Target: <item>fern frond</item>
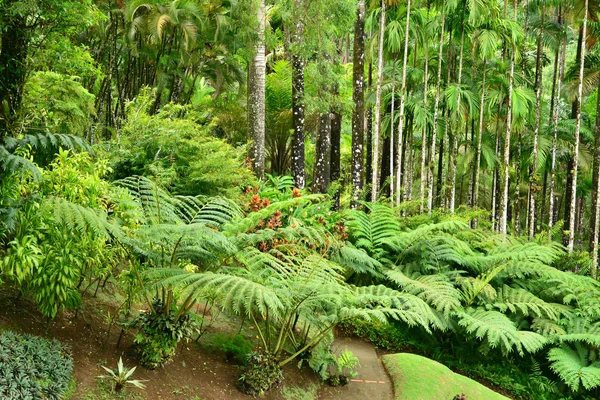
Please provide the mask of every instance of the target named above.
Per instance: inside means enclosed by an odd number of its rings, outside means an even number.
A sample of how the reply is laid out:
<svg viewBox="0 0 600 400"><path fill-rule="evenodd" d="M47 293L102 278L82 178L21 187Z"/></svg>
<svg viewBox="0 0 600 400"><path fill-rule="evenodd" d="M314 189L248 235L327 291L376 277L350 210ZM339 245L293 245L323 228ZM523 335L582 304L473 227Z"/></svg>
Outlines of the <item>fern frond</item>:
<svg viewBox="0 0 600 400"><path fill-rule="evenodd" d="M180 202L158 186L148 178L141 176L132 176L114 182L115 185L126 189L141 207L147 221L153 223L184 223L182 216L187 212L179 210ZM186 203L183 209L187 211L186 208L190 203Z"/></svg>
<svg viewBox="0 0 600 400"><path fill-rule="evenodd" d="M247 277L208 272L200 273L193 273L178 269L159 269L147 270L145 276L149 279L158 281L150 289L165 287L177 290L185 296L200 298L212 292L222 293L223 297L220 300L221 305L230 312L240 315L249 315L257 312L265 316L268 310L270 316L281 315L284 305L273 289L260 283L255 282Z"/></svg>
<svg viewBox="0 0 600 400"><path fill-rule="evenodd" d="M534 332L524 331L518 331L514 323L508 317L501 313L496 311L490 311L479 308L477 309L469 309L466 311L458 314L458 324L465 329L467 333L474 334L476 338L487 341L491 348L500 347L504 352L508 353L515 349L521 356L526 351L532 353L541 349L548 342L544 337Z"/></svg>
<svg viewBox="0 0 600 400"><path fill-rule="evenodd" d="M372 286L356 287L354 291L356 298L356 303L359 308L365 308L373 310L377 310L394 319L402 321L411 326L420 326L430 332L430 326L442 327L443 325L427 303L418 297L408 293L403 293L381 285Z"/></svg>
<svg viewBox="0 0 600 400"><path fill-rule="evenodd" d="M536 317L544 317L551 320L556 321L567 312L569 317L573 313L568 313L568 309L561 305L556 305L546 302L524 289L514 288L504 285L496 290L497 296L494 306L504 313L508 310L514 313L518 311L527 316Z"/></svg>
<svg viewBox="0 0 600 400"><path fill-rule="evenodd" d="M178 208L184 222L190 224L201 224L218 228L227 223L242 216L242 211L236 203L229 199L219 197L211 198L206 201L200 197L182 196L174 196L179 201Z"/></svg>
<svg viewBox="0 0 600 400"><path fill-rule="evenodd" d="M49 214L53 214L55 223L60 224L64 224L70 231L75 232L77 231L83 234L93 233L94 235L108 239L112 237L122 238L124 236L118 226L109 222L105 213L100 212L80 205L75 204L63 199L57 198L49 198L44 201L43 206L48 209Z"/></svg>
<svg viewBox="0 0 600 400"><path fill-rule="evenodd" d="M454 286L445 275L440 274L432 275L417 275L413 277L406 276L405 274L397 270L391 270L384 273L387 277L405 291L422 299L432 306L436 310L441 312L444 316L448 317L450 313L458 311L461 307L460 299L461 295L459 291L454 288Z"/></svg>
<svg viewBox="0 0 600 400"><path fill-rule="evenodd" d="M348 243L344 243L346 244L334 246L330 252L330 259L338 264L351 270L355 273L366 274L376 278L383 278L383 275L379 272L382 266L380 262L368 255L364 250L356 248Z"/></svg>
<svg viewBox="0 0 600 400"><path fill-rule="evenodd" d="M36 164L30 160L24 157L10 153L4 146L0 146L0 171L11 174L16 173L28 172L36 180L41 180L42 176L40 171Z"/></svg>
<svg viewBox="0 0 600 400"><path fill-rule="evenodd" d="M74 135L64 134L42 133L44 134L29 134L25 135L21 138L7 138L5 141L5 146L8 151L12 151L18 148L25 148L30 147L34 149L43 149L58 150L59 148L77 150L84 150L92 153L92 147L82 137Z"/></svg>
<svg viewBox="0 0 600 400"><path fill-rule="evenodd" d="M548 359L551 363L550 368L575 392L579 390L580 385L589 390L594 388L600 386L600 361L590 363L589 356L589 351L582 346L576 345L574 348L569 346L563 346L551 349L548 353Z"/></svg>

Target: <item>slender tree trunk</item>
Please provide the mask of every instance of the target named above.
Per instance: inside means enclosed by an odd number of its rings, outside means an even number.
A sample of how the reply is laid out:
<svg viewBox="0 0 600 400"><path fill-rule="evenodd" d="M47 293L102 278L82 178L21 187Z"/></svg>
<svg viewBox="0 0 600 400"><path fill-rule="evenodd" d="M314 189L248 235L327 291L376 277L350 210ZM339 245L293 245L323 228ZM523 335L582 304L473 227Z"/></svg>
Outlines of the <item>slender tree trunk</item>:
<svg viewBox="0 0 600 400"><path fill-rule="evenodd" d="M575 213L577 194L576 192L578 176L579 156L580 129L581 127L581 106L583 94L584 69L586 49L586 41L588 9L588 0L585 0L584 15L582 25L582 41L579 71L579 77L577 109L576 128L574 141L573 162L572 178L571 201L569 223L569 230L568 251L572 253L574 246L575 224Z"/></svg>
<svg viewBox="0 0 600 400"><path fill-rule="evenodd" d="M562 238L564 246L568 247L569 243L569 232L571 217L571 202L573 194L572 190L573 180L572 182L574 165L573 154L568 155L566 174L566 187L564 193L563 221L563 236ZM582 50L584 41L583 34L583 26L580 26L578 30L578 36L576 56L577 63L581 58ZM571 104L571 119L577 119L579 107L579 99L577 96Z"/></svg>
<svg viewBox="0 0 600 400"><path fill-rule="evenodd" d="M296 53L292 55L292 116L294 129L292 143L292 174L294 178L295 186L300 189L305 188L305 170L304 166L305 156L305 148L304 144L305 138L305 114L304 91L304 71L305 61L299 54ZM304 27L299 19L295 26L295 30L293 36L293 41L297 43L301 43ZM295 7L298 11L302 0L295 0Z"/></svg>
<svg viewBox="0 0 600 400"><path fill-rule="evenodd" d="M436 190L436 200L438 207L443 208L443 194L444 196L442 185L443 187L443 170L444 148L444 136L441 136L440 139L440 150L439 150L437 163L438 163L437 177Z"/></svg>
<svg viewBox="0 0 600 400"><path fill-rule="evenodd" d="M372 192L369 191L372 189L371 184L373 176L373 111L373 107L370 106L369 103L365 102L365 150L366 154L365 171L365 178L364 178L366 190L364 194L364 199L370 198ZM368 66L367 85L365 91L366 94L372 92L373 84L373 66L371 61Z"/></svg>
<svg viewBox="0 0 600 400"><path fill-rule="evenodd" d="M422 127L421 160L421 166L420 170L421 174L420 179L420 198L419 211L422 215L424 211L425 201L425 190L427 175L426 171L427 149L427 126ZM429 65L429 45L426 39L424 45L425 49L424 72L424 78L423 101L425 108L427 108L428 79Z"/></svg>
<svg viewBox="0 0 600 400"><path fill-rule="evenodd" d="M441 24L440 31L439 47L436 90L434 105L434 113L431 142L430 146L430 162L428 202L428 213L431 214L433 207L433 196L434 172L436 149L439 113L439 105L441 89L441 78L443 54L444 33L445 21L445 6L442 4Z"/></svg>
<svg viewBox="0 0 600 400"><path fill-rule="evenodd" d="M544 31L545 11L544 6L546 0L542 0L541 13L541 26L538 38L536 57L536 99L535 122L533 146L533 156L532 165L530 169L529 194L528 203L529 209L528 219L529 229L528 236L533 237L535 233L535 215L536 195L539 189L539 178L537 173L538 147L541 116L541 102L543 86L542 83L542 69L541 60L543 53L543 39Z"/></svg>
<svg viewBox="0 0 600 400"><path fill-rule="evenodd" d="M597 223L597 219L598 207L600 207L599 198L598 194L600 185L599 183L600 177L600 96L598 96L596 107L596 117L594 129L595 134L594 147L594 155L592 179L592 194L590 226L590 231L592 232L590 240L590 248L593 249L595 244L597 247L598 235L599 227ZM600 92L600 79L598 82L598 89Z"/></svg>
<svg viewBox="0 0 600 400"><path fill-rule="evenodd" d="M507 232L508 202L509 200L509 178L510 156L510 151L512 124L512 103L514 78L515 48L514 47L510 57L508 98L507 113L507 124L504 145L504 149L502 169L500 176L501 186L501 195L499 207L499 221L498 232L506 234ZM516 0L513 0L513 18L516 23L517 11Z"/></svg>
<svg viewBox="0 0 600 400"><path fill-rule="evenodd" d="M464 14L462 23L459 62L457 82L457 99L456 120L456 124L453 130L452 139L452 148L450 153L452 161L450 164L449 179L450 192L449 197L449 209L450 213L454 213L455 209L456 193L456 184L458 149L458 139L462 128L461 103L461 95L462 73L463 66L464 44L465 29L464 18Z"/></svg>
<svg viewBox="0 0 600 400"><path fill-rule="evenodd" d="M320 124L316 142L314 170L313 177L313 193L326 193L329 186L330 165L331 133L331 112L327 112L320 115Z"/></svg>
<svg viewBox="0 0 600 400"><path fill-rule="evenodd" d="M482 138L484 130L485 87L486 71L486 61L484 57L482 64L482 75L481 94L480 103L479 124L479 128L477 138L476 153L474 177L473 190L473 207L477 208L479 204L479 188L480 176L481 160ZM475 229L478 223L477 219L474 219L472 224Z"/></svg>
<svg viewBox="0 0 600 400"><path fill-rule="evenodd" d="M405 117L404 112L405 106L406 84L408 53L409 32L410 26L410 18L411 0L407 0L407 5L405 29L405 37L403 59L403 66L401 86L400 99L399 121L398 130L398 134L397 161L396 186L397 193L396 194L396 204L399 205L401 201L403 189L401 189L402 175L403 135L404 121Z"/></svg>
<svg viewBox="0 0 600 400"><path fill-rule="evenodd" d="M554 107L553 124L553 140L551 152L551 172L549 192L549 221L548 225L550 233L552 230L553 224L556 220L555 218L557 210L555 206L555 195L554 191L556 184L556 170L557 152L558 130L558 126L560 114L560 103L562 84L564 73L566 54L566 32L562 31L562 44L556 88L556 98ZM562 10L559 13L559 20L562 15Z"/></svg>
<svg viewBox="0 0 600 400"><path fill-rule="evenodd" d="M383 78L384 48L385 20L385 10L386 0L381 0L381 7L379 29L378 58L377 80L376 87L375 120L373 130L372 182L371 202L376 202L378 193L379 176L380 170L379 166L380 140L381 103L381 89Z"/></svg>
<svg viewBox="0 0 600 400"><path fill-rule="evenodd" d="M354 109L352 119L352 165L351 169L352 181L352 207L356 208L362 195L363 188L363 184L364 134L364 57L365 53L364 42L364 32L365 4L364 0L359 0L357 10L357 18L355 23L353 57L353 95Z"/></svg>
<svg viewBox="0 0 600 400"><path fill-rule="evenodd" d="M395 101L395 86L393 83L392 86L391 109L390 116L390 154L389 158L390 166L389 170L390 186L390 199L393 206L394 200L394 150L395 146L394 137L394 123ZM395 67L393 72L395 80Z"/></svg>
<svg viewBox="0 0 600 400"><path fill-rule="evenodd" d="M598 261L598 243L600 240L600 181L599 183L600 175L600 96L598 96L596 108L595 134L594 151L594 160L592 182L592 195L590 228L592 233L590 246L593 260L592 275L595 279L597 277ZM600 80L598 86L600 91Z"/></svg>
<svg viewBox="0 0 600 400"><path fill-rule="evenodd" d="M331 140L330 163L330 182L335 183L340 179L340 175L341 133L341 115L338 110L334 109L331 115ZM334 209L339 209L339 200L340 192L338 188L335 193L334 198Z"/></svg>
<svg viewBox="0 0 600 400"><path fill-rule="evenodd" d="M250 154L253 164L253 168L255 173L259 179L264 179L265 163L265 82L266 68L265 45L265 1L261 0L258 7L257 16L259 24L258 33L258 42L256 46L256 54L249 66L248 87L248 128L249 136L252 141L252 145Z"/></svg>

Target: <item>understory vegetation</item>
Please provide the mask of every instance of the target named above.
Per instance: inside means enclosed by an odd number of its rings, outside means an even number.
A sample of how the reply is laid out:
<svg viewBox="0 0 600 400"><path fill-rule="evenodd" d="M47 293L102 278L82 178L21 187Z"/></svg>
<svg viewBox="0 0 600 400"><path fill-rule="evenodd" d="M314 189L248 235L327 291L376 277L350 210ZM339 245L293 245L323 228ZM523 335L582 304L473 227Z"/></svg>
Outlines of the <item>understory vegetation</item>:
<svg viewBox="0 0 600 400"><path fill-rule="evenodd" d="M57 341L52 341L28 335L21 335L8 331L0 333L0 395L7 399L30 399L59 400L67 397L73 386L73 362L68 348Z"/></svg>

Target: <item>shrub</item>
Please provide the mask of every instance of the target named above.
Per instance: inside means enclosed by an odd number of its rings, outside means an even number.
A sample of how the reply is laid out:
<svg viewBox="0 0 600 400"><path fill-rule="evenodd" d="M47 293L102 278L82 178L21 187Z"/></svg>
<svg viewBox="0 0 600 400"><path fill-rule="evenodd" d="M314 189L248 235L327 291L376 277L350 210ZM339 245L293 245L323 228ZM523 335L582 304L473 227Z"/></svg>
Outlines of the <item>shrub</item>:
<svg viewBox="0 0 600 400"><path fill-rule="evenodd" d="M271 354L263 352L253 352L249 359L249 365L239 378L239 388L243 393L254 396L263 394L276 385L282 382L283 378L283 372L277 359Z"/></svg>
<svg viewBox="0 0 600 400"><path fill-rule="evenodd" d="M68 348L55 340L51 341L29 335L21 335L10 332L4 332L0 337L0 397L13 400L28 399L55 400L62 399L68 390L72 379L73 362Z"/></svg>
<svg viewBox="0 0 600 400"><path fill-rule="evenodd" d="M240 334L234 335L228 335L216 334L211 340L211 347L224 352L228 360L234 360L241 364L246 365L248 362L253 347L253 343Z"/></svg>
<svg viewBox="0 0 600 400"><path fill-rule="evenodd" d="M153 303L153 308L154 312L149 312L141 314L136 323L140 328L140 332L136 335L135 344L140 355L140 363L147 368L154 369L162 366L170 360L175 354L177 345L181 339L192 337L194 330L194 322L190 314L178 315L177 309L165 310L163 304L160 300L155 299Z"/></svg>
<svg viewBox="0 0 600 400"><path fill-rule="evenodd" d="M237 196L243 187L254 186L256 181L251 171L244 166L245 149L233 147L225 141L210 135L210 125L197 124L191 117L184 117L187 112L183 108L179 114L173 112L173 106L165 106L157 115L149 115L143 108L143 104L148 98L141 95L131 107L127 122L122 128L119 143L115 143L116 149L108 154L112 159L115 178L120 179L134 175L141 175L150 177L164 187L180 195L216 195Z"/></svg>

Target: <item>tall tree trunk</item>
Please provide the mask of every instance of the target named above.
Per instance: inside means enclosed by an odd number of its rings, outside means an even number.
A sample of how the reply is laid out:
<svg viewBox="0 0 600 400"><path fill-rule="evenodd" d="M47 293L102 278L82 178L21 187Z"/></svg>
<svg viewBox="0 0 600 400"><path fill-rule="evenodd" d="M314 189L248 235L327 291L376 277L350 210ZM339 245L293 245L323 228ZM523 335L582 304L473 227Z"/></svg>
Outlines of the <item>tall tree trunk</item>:
<svg viewBox="0 0 600 400"><path fill-rule="evenodd" d="M335 184L340 179L340 175L341 135L341 115L335 107L331 115L331 139L330 162L330 182ZM340 191L337 189L334 196L334 209L339 209L339 201Z"/></svg>
<svg viewBox="0 0 600 400"><path fill-rule="evenodd" d="M364 178L366 189L364 196L365 199L370 198L372 192L368 192L372 189L371 184L373 176L373 170L372 166L373 158L373 107L370 106L369 103L365 102L365 150L366 154L365 171L365 178ZM365 93L371 93L373 86L373 66L371 61L368 66L367 83Z"/></svg>
<svg viewBox="0 0 600 400"><path fill-rule="evenodd" d="M405 117L404 112L405 107L406 85L408 50L410 23L410 16L411 0L407 0L407 5L405 29L405 37L403 59L403 67L401 85L400 100L399 121L398 130L397 162L396 185L396 205L400 204L403 191L401 187L402 177L403 133L403 126Z"/></svg>
<svg viewBox="0 0 600 400"><path fill-rule="evenodd" d="M394 137L394 123L395 101L395 86L393 83L392 85L391 109L390 116L390 146L389 151L390 153L389 158L390 168L389 166L390 189L390 200L393 205L394 199L394 150L395 146ZM394 65L394 70L393 72L395 80L395 62Z"/></svg>
<svg viewBox="0 0 600 400"><path fill-rule="evenodd" d="M463 18L461 32L461 36L457 85L457 95L456 124L453 130L452 138L451 159L449 175L449 184L450 188L449 199L449 209L450 213L454 213L455 210L456 184L458 149L458 139L462 128L461 105L461 89L463 64L464 46L465 27L464 20L464 11L462 18Z"/></svg>
<svg viewBox="0 0 600 400"><path fill-rule="evenodd" d="M574 141L573 160L572 178L571 201L569 223L569 230L568 251L572 252L574 247L575 225L576 214L575 212L577 195L576 190L577 186L579 161L579 150L581 119L581 107L583 92L584 70L586 47L587 19L588 15L588 0L585 0L584 15L582 25L582 41L579 71L579 77L577 109L576 128Z"/></svg>
<svg viewBox="0 0 600 400"><path fill-rule="evenodd" d="M351 169L352 181L352 207L356 208L361 197L363 189L363 181L362 177L363 173L364 145L364 59L365 54L364 41L364 32L365 4L364 0L359 0L357 8L357 18L355 23L353 57L353 95L354 109L352 119L352 165Z"/></svg>
<svg viewBox="0 0 600 400"><path fill-rule="evenodd" d="M26 26L27 22L25 16L11 15L12 16L5 15L0 17L0 22L3 28L1 40L0 61L0 143L2 143L4 138L8 133L12 118L16 111L20 108L22 101L23 88L27 72L26 68L29 40Z"/></svg>
<svg viewBox="0 0 600 400"><path fill-rule="evenodd" d="M593 260L592 275L596 279L598 266L598 243L600 240L600 184L599 180L600 178L600 96L598 96L596 108L595 134L594 149L594 158L592 182L592 195L590 227L592 233L590 246L592 253ZM600 91L600 80L598 86Z"/></svg>
<svg viewBox="0 0 600 400"><path fill-rule="evenodd" d="M436 202L439 207L443 208L443 187L442 189L443 183L443 171L444 149L444 136L441 136L440 139L440 150L439 150L437 163L438 163L437 177L436 188Z"/></svg>
<svg viewBox="0 0 600 400"><path fill-rule="evenodd" d="M427 126L424 126L422 130L421 156L420 197L419 211L422 215L424 211L425 201L425 188L427 176L426 170L427 148ZM426 39L425 44L424 76L423 101L425 108L427 108L428 78L429 64L429 45Z"/></svg>
<svg viewBox="0 0 600 400"><path fill-rule="evenodd" d="M515 47L514 47L510 57L509 78L508 100L507 111L507 122L505 139L504 143L503 162L500 176L501 188L501 195L499 207L499 217L498 232L506 234L507 232L508 202L509 200L509 178L510 156L510 151L512 124L512 103L514 79ZM513 0L513 18L516 23L517 17L517 9L516 0ZM516 43L512 45L516 47Z"/></svg>
<svg viewBox="0 0 600 400"><path fill-rule="evenodd" d="M441 25L440 30L439 48L437 73L436 91L434 105L434 113L431 142L430 147L430 162L428 202L428 213L431 214L433 207L433 195L434 173L436 149L439 113L439 105L441 89L441 78L443 54L444 33L445 21L445 7L442 3Z"/></svg>
<svg viewBox="0 0 600 400"><path fill-rule="evenodd" d="M326 193L329 187L330 165L331 135L331 112L321 113L320 120L320 124L316 142L314 167L313 176L313 193Z"/></svg>
<svg viewBox="0 0 600 400"><path fill-rule="evenodd" d="M535 217L536 195L539 190L539 177L537 173L538 151L539 134L541 117L541 102L543 86L542 83L542 65L541 60L543 53L543 39L544 31L545 11L544 6L546 0L542 0L541 11L541 27L538 37L536 57L536 79L535 83L536 89L536 98L535 123L533 145L533 156L532 165L530 169L529 192L529 196L528 203L529 207L528 212L529 236L533 237L535 233Z"/></svg>
<svg viewBox="0 0 600 400"><path fill-rule="evenodd" d="M258 42L256 46L256 53L249 66L248 81L248 128L249 136L252 141L250 156L253 162L253 168L255 173L259 179L264 179L265 163L265 82L266 68L265 45L265 1L261 0L258 7L257 13L258 23Z"/></svg>
<svg viewBox="0 0 600 400"><path fill-rule="evenodd" d="M379 169L380 139L381 103L381 88L383 80L384 46L385 24L385 10L386 0L381 0L381 7L379 27L378 62L376 90L375 115L375 120L373 128L373 141L372 172L372 184L371 201L376 203L379 188L378 186L379 182L380 168Z"/></svg>
<svg viewBox="0 0 600 400"><path fill-rule="evenodd" d="M305 156L305 148L304 144L305 138L305 114L304 91L304 73L305 61L297 52L292 55L292 116L294 129L292 143L292 174L294 178L295 187L302 189L305 187L305 170L304 166ZM293 36L294 43L301 43L304 27L300 19L297 19ZM299 9L302 0L295 0L295 8Z"/></svg>
<svg viewBox="0 0 600 400"><path fill-rule="evenodd" d="M484 57L482 64L482 76L481 93L480 102L479 125L477 138L476 153L473 189L473 207L477 208L479 204L479 186L480 178L481 160L482 138L484 130L485 85L486 81L486 61ZM477 219L475 218L472 223L473 228L476 228L478 223Z"/></svg>
<svg viewBox="0 0 600 400"><path fill-rule="evenodd" d="M558 125L560 114L560 103L562 84L564 73L566 54L566 47L567 43L565 30L562 33L562 43L558 74L557 78L556 93L553 118L553 139L551 151L551 166L549 194L549 220L548 225L550 233L552 230L553 224L556 220L555 217L558 210L556 207L555 196L554 190L556 185L556 170L557 152L558 130ZM559 11L559 20L562 16L562 11ZM563 31L565 28L563 24Z"/></svg>
<svg viewBox="0 0 600 400"><path fill-rule="evenodd" d="M600 114L600 96L598 96L596 107L596 117L594 129L595 136L594 145L594 154L592 180L592 194L590 226L590 232L592 232L590 239L590 248L593 250L597 245L600 228L598 225L597 220L598 207L600 207L600 198L598 195L600 188ZM598 82L598 89L600 92L600 79Z"/></svg>
<svg viewBox="0 0 600 400"><path fill-rule="evenodd" d="M564 233L562 238L564 246L568 247L569 243L569 232L571 217L571 201L573 193L572 190L572 181L573 175L572 173L574 164L573 155L570 154L567 161L566 186L564 197L563 220L563 229ZM578 30L578 36L576 57L577 63L581 59L582 49L584 40L582 26L580 26ZM571 119L577 119L579 104L579 99L577 96L571 104Z"/></svg>

